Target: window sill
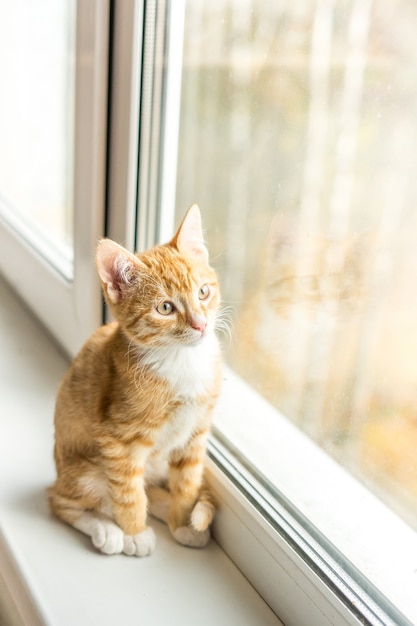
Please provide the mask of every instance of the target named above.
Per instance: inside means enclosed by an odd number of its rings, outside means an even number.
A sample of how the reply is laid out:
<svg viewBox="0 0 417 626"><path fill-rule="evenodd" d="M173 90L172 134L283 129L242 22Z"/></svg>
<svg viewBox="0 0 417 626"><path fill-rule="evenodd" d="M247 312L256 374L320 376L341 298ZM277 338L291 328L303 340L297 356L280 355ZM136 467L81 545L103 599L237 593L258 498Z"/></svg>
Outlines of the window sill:
<svg viewBox="0 0 417 626"><path fill-rule="evenodd" d="M279 625L280 621L216 543L212 541L206 550L198 551L183 548L171 540L165 526L152 520L158 539L157 550L152 557L142 560L122 556L106 557L95 552L90 546L90 540L52 517L48 511L45 488L53 479L52 445L53 439L52 419L55 390L67 364L43 331L10 292L10 288L0 281L0 395L2 399L2 418L0 422L0 471L4 478L0 485L0 622L15 625L81 626L94 623L129 626L138 623L138 615L142 624L222 624L227 625Z"/></svg>
<svg viewBox="0 0 417 626"><path fill-rule="evenodd" d="M413 624L417 624L417 605L415 592L417 583L417 533L266 401L233 372L228 370L214 424L221 436L233 442L237 455L246 459L325 536L328 541L345 556L350 564L365 576L393 606L397 608ZM217 537L223 547L276 611L274 600L279 602L279 614L285 623L313 624L312 617L305 619L305 612L295 623L292 618L292 607L299 609L308 596L311 602L319 606L324 615L318 618L317 624L327 623L324 616L338 610L338 624L356 623L346 609L329 592L305 563L298 563L288 546L284 545L277 532L259 519L259 514L240 497L237 490L220 482L211 462L209 468L223 506L216 522ZM257 573L254 580L246 570L245 556L237 553L223 530L230 522L232 510L241 512L245 526L252 527L252 533L263 547L258 547L258 555L262 549L275 560L278 572L280 567L286 567L285 578L303 578L302 586L295 584L290 596L285 594L284 578L282 584L275 573L275 590L267 590L270 567ZM267 492L264 500L273 501ZM233 498L242 502L231 505ZM362 590L357 588L359 599ZM299 593L299 601L294 602Z"/></svg>

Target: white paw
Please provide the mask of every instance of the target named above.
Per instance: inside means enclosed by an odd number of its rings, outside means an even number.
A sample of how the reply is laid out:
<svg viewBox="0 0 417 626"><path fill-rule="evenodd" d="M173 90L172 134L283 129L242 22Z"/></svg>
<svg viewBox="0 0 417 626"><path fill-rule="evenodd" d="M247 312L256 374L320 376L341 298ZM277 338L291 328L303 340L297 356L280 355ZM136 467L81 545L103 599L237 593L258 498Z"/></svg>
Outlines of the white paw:
<svg viewBox="0 0 417 626"><path fill-rule="evenodd" d="M213 520L214 515L215 511L215 507L211 503L207 502L203 502L199 501L195 506L191 514L191 526L197 531L201 532L206 530L209 526Z"/></svg>
<svg viewBox="0 0 417 626"><path fill-rule="evenodd" d="M113 522L104 520L94 520L95 523L91 529L91 537L93 545L105 554L109 555L121 553L123 551L124 535L121 529Z"/></svg>
<svg viewBox="0 0 417 626"><path fill-rule="evenodd" d="M176 541L181 544L189 547L200 548L204 548L208 543L210 539L210 533L209 528L201 532L196 530L190 526L183 526L185 527L180 527L173 531L173 535Z"/></svg>
<svg viewBox="0 0 417 626"><path fill-rule="evenodd" d="M133 536L124 535L124 539L123 552L127 555L141 557L151 555L155 549L156 541L156 537L152 528L148 527L143 531Z"/></svg>

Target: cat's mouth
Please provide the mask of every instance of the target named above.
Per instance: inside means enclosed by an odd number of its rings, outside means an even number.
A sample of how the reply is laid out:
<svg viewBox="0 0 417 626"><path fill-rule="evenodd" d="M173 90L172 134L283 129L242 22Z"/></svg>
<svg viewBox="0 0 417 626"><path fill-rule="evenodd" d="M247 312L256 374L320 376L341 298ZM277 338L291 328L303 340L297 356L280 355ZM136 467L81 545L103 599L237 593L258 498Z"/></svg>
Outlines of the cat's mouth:
<svg viewBox="0 0 417 626"><path fill-rule="evenodd" d="M204 331L195 331L191 337L190 340L195 343L199 343L206 335L206 332Z"/></svg>
<svg viewBox="0 0 417 626"><path fill-rule="evenodd" d="M207 327L203 328L205 329L189 329L191 330L187 333L186 342L190 345L196 345L202 341L206 336L207 334Z"/></svg>

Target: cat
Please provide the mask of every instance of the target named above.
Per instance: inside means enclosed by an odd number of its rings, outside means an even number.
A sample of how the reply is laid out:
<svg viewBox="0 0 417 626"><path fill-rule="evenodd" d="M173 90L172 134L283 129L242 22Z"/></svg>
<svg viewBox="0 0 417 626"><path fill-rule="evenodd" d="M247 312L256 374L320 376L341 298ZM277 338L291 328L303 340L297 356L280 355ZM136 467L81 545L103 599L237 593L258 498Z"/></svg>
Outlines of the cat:
<svg viewBox="0 0 417 626"><path fill-rule="evenodd" d="M95 548L106 554L124 553L128 555L147 556L154 551L156 541L153 529L147 525L147 512L167 522L174 539L182 545L204 548L210 539L210 527L215 511L215 502L204 482L204 463L211 418L221 386L222 357L215 329L220 302L219 285L215 271L209 266L207 249L203 240L199 207L192 205L172 240L135 255L108 238L98 243L96 262L106 301L116 321L100 327L86 342L63 379L56 398L54 455L57 473L56 483L48 490L51 512L90 537Z"/></svg>

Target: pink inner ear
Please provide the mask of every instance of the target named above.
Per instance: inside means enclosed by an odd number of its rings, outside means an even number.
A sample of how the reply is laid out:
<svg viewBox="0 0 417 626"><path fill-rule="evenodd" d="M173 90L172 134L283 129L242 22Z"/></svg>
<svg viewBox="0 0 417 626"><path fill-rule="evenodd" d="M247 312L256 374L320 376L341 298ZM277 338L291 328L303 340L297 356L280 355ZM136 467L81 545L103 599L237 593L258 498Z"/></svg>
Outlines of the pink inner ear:
<svg viewBox="0 0 417 626"><path fill-rule="evenodd" d="M193 205L188 211L173 240L174 243L180 252L187 256L192 256L205 262L208 262L208 252L203 239L200 211L197 205Z"/></svg>
<svg viewBox="0 0 417 626"><path fill-rule="evenodd" d="M122 247L110 240L102 240L99 244L96 256L97 269L104 288L110 301L115 304L121 300L123 287L127 286L131 283L133 271L136 264L136 257Z"/></svg>

